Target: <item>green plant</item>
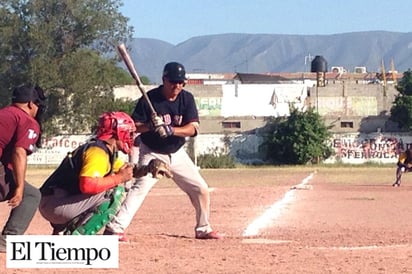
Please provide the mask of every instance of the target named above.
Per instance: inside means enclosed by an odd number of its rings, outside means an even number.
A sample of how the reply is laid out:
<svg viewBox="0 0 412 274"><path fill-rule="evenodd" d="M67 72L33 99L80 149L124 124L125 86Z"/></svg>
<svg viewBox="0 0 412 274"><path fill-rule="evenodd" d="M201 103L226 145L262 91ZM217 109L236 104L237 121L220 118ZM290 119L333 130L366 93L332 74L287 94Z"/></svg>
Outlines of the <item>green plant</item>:
<svg viewBox="0 0 412 274"><path fill-rule="evenodd" d="M235 168L235 162L234 158L229 155L222 155L208 154L204 154L199 156L198 155L197 162L199 167L204 168Z"/></svg>
<svg viewBox="0 0 412 274"><path fill-rule="evenodd" d="M319 114L312 109L303 112L293 108L289 117L278 119L269 119L267 126L267 132L264 136L264 141L259 149L266 154L266 158L273 163L280 164L297 164L318 163L332 155L332 149L328 143L330 136L329 127L325 126L324 122L321 118Z"/></svg>
<svg viewBox="0 0 412 274"><path fill-rule="evenodd" d="M228 138L226 135L223 140L225 142L225 146L224 148L220 148L216 147L212 149L209 149L209 152L198 156L197 161L197 165L201 167L202 168L234 168L235 166L235 161L234 157L230 156L227 151L229 150L227 149L228 143Z"/></svg>
<svg viewBox="0 0 412 274"><path fill-rule="evenodd" d="M404 75L396 87L399 93L400 94L396 95L396 96L390 111L391 115L390 116L390 120L398 123L399 128L403 130L410 130L412 127L412 110L411 112L412 106L412 72L410 69L404 73Z"/></svg>

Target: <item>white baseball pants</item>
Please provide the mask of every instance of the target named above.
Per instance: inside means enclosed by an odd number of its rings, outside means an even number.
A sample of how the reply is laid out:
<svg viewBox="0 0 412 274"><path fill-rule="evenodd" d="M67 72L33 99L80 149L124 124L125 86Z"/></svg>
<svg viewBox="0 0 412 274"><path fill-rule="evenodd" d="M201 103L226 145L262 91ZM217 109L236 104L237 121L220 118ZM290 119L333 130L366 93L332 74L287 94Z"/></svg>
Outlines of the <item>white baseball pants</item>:
<svg viewBox="0 0 412 274"><path fill-rule="evenodd" d="M173 154L165 154L155 153L141 142L140 149L139 165L147 165L151 159L157 158L170 165L170 168L173 175L173 179L177 186L183 190L189 197L196 213L196 222L195 231L211 232L212 229L209 223L210 205L210 196L208 186L200 174L197 168L186 152L183 147ZM123 233L131 222L134 216L142 204L146 196L157 181L151 174L149 174L140 178L136 178L127 193L126 198L117 216L105 227L109 230L116 233Z"/></svg>

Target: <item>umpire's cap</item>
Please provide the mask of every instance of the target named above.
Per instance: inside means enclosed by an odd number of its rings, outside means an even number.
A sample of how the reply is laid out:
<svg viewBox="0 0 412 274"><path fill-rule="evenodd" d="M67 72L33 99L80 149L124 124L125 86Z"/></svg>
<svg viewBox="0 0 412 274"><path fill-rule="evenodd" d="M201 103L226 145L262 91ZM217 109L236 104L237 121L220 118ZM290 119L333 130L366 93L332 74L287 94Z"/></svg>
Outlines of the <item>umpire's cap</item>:
<svg viewBox="0 0 412 274"><path fill-rule="evenodd" d="M179 63L175 62L170 62L166 64L163 70L163 77L164 77L170 81L173 82L183 82L187 80L186 75L185 69L183 65Z"/></svg>
<svg viewBox="0 0 412 274"><path fill-rule="evenodd" d="M42 105L45 103L46 97L42 88L38 86L26 85L22 85L13 89L12 98L12 103L23 103L32 102L38 105Z"/></svg>

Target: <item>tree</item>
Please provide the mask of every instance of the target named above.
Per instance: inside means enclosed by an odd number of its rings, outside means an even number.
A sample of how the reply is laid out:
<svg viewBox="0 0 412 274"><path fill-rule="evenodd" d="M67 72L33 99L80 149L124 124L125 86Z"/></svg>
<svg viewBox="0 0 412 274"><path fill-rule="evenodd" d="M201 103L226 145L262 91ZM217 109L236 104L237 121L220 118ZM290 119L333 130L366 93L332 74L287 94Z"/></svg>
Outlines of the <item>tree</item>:
<svg viewBox="0 0 412 274"><path fill-rule="evenodd" d="M404 72L402 79L399 81L396 87L397 90L403 95L412 96L412 71L409 69L408 71Z"/></svg>
<svg viewBox="0 0 412 274"><path fill-rule="evenodd" d="M398 83L396 87L399 93L395 98L391 111L390 120L398 123L400 130L412 130L412 72L410 69L404 73L402 79Z"/></svg>
<svg viewBox="0 0 412 274"><path fill-rule="evenodd" d="M290 116L286 118L269 119L267 126L267 133L261 146L260 150L266 154L266 158L270 161L277 164L305 164L309 162L317 163L322 159L326 159L332 154L332 150L328 144L331 136L329 129L331 128L326 126L318 113L311 109L305 112L302 112L296 109L292 109Z"/></svg>
<svg viewBox="0 0 412 274"><path fill-rule="evenodd" d="M141 76L140 79L143 85L149 85L150 83L150 81L148 77L146 76Z"/></svg>
<svg viewBox="0 0 412 274"><path fill-rule="evenodd" d="M116 66L118 57L113 53L117 44L126 41L131 38L132 28L127 26L127 20L118 10L123 2L119 0L68 0L64 1L56 0L3 0L0 4L0 38L2 42L0 46L0 98L3 105L9 102L11 88L22 83L37 83L45 89L50 99L50 103L46 117L51 124L45 126L48 131L56 127L56 123L60 124L59 128L69 133L80 133L86 131L90 123L104 111L103 106L114 103L113 87L120 84L130 83L130 78L125 71Z"/></svg>

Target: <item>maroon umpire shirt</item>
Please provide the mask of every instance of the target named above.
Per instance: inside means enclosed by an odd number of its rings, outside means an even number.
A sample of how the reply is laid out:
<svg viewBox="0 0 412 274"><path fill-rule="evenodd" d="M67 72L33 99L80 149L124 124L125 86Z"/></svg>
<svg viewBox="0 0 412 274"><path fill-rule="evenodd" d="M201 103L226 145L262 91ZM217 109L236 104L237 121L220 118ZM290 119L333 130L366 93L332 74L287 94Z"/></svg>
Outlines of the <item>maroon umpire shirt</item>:
<svg viewBox="0 0 412 274"><path fill-rule="evenodd" d="M23 110L15 106L11 105L0 109L0 160L4 166L11 168L10 164L12 153L14 147L23 147L29 156L34 151L36 142L39 137L40 127L37 121Z"/></svg>

